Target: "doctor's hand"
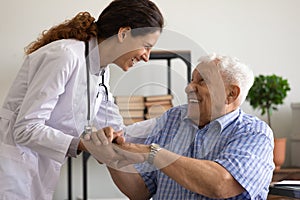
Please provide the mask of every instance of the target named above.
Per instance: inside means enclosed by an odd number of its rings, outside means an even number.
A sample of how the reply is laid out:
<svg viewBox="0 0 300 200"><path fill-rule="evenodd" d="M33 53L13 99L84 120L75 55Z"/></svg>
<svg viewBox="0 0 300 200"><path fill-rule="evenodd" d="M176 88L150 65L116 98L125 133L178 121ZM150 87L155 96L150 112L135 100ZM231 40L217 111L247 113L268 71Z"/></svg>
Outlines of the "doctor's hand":
<svg viewBox="0 0 300 200"><path fill-rule="evenodd" d="M89 140L82 139L83 144L86 148L97 161L102 164L103 163L110 167L118 169L132 164L144 162L148 157L150 149L149 145L145 145L130 143L126 143L123 136L123 132L114 132L113 128L107 127L100 130L92 132Z"/></svg>
<svg viewBox="0 0 300 200"><path fill-rule="evenodd" d="M96 145L107 144L109 143L118 141L118 143L123 143L125 142L125 138L123 136L123 132L122 130L117 132L114 131L112 127L105 127L105 128L98 130L93 130L91 134L87 134L82 137L86 140L92 140L92 142Z"/></svg>
<svg viewBox="0 0 300 200"><path fill-rule="evenodd" d="M113 145L115 145L108 139L104 137L106 137L105 133L101 131L97 131L97 134L90 135L93 136L93 137L97 135L101 138L97 138L96 141L93 141L92 136L90 140L80 139L82 143L86 149L98 162L102 164L104 163L108 165L110 165L110 163L114 163L115 161L120 159L119 156L115 153Z"/></svg>
<svg viewBox="0 0 300 200"><path fill-rule="evenodd" d="M84 146L89 153L100 163L104 163L108 165L114 165L116 162L122 158L118 155L117 155L114 149L116 148L114 144L112 142L124 143L125 141L123 137L122 136L123 132L114 132L113 128L109 127L107 127L100 130L92 132L90 136L89 140L83 139L81 137L81 141Z"/></svg>

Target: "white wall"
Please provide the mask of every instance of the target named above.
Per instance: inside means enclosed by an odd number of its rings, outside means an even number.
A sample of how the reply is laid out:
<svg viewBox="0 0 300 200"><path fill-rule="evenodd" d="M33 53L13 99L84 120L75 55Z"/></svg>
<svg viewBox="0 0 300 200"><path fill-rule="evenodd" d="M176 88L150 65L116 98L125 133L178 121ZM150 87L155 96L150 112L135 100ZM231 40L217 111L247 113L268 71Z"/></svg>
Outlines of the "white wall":
<svg viewBox="0 0 300 200"><path fill-rule="evenodd" d="M299 14L300 0L266 0L262 1L228 0L224 1L212 0L154 0L165 15L167 32L173 37L163 37L158 44L158 48L181 49L191 49L193 64L195 64L198 57L205 52L217 52L236 56L251 66L256 74L268 74L275 73L283 76L289 80L292 89L289 93L284 105L279 107L279 111L273 114L273 128L276 135L289 137L291 130L291 113L290 102L300 102L300 82L299 78L300 69L298 59L300 40L300 18ZM88 11L97 18L100 12L110 1L106 0L95 0L91 1L81 0L66 0L62 1L56 0L49 1L29 0L24 1L14 0L5 1L1 0L0 16L2 20L0 28L0 59L0 103L2 103L11 83L22 63L23 55L23 48L37 37L41 31L72 17L80 11ZM125 75L118 69L113 66L111 79L112 90L116 95L129 92L136 91L133 80L139 83L145 81L145 77L149 78L146 82L156 81L154 73L163 76L160 70L156 73L155 69L149 71L136 68ZM91 167L90 186L98 189L88 192L94 196L106 198L120 196L115 186L111 183L104 167L98 167L97 163L89 160ZM175 68L173 72L177 78L174 82L175 93L178 97L178 103L182 103L186 100L183 91L185 73L179 61L174 61ZM64 167L61 180L54 199L66 199L66 186L65 182L66 176ZM81 176L80 161L76 161L76 169L74 173L76 184L74 196L81 194ZM258 111L253 111L246 102L242 107L247 111L259 115ZM285 165L289 164L289 154ZM121 85L128 85L128 87L121 87ZM136 77L133 79L129 76Z"/></svg>

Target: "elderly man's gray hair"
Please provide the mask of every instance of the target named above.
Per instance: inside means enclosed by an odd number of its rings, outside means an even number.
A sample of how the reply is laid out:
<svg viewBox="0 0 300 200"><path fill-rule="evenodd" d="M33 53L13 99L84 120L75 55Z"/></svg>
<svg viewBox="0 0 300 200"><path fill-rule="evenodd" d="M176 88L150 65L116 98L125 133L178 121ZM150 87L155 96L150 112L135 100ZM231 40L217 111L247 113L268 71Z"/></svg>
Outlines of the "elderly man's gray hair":
<svg viewBox="0 0 300 200"><path fill-rule="evenodd" d="M252 70L245 64L240 62L237 58L224 55L220 55L215 53L213 53L206 56L201 57L199 60L200 63L204 63L215 62L215 64L219 67L220 71L221 74L225 83L230 84L234 84L240 87L240 94L238 98L238 99L241 105L244 102L249 91L254 82L254 75Z"/></svg>

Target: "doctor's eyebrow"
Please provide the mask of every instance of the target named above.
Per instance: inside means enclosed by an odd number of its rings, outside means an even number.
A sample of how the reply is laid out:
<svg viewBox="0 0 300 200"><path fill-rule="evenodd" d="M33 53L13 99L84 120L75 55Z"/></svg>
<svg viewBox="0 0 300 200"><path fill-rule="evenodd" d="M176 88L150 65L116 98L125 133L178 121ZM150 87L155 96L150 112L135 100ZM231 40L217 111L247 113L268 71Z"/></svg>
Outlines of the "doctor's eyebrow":
<svg viewBox="0 0 300 200"><path fill-rule="evenodd" d="M153 45L149 43L145 43L144 46L144 47L149 48L153 48L154 45Z"/></svg>

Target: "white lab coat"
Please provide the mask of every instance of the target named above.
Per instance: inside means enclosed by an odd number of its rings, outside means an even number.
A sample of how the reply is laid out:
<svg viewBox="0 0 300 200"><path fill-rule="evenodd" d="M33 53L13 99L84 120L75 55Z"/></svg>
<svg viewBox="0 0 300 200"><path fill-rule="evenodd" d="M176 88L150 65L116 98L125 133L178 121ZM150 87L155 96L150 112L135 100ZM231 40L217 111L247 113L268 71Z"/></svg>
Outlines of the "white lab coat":
<svg viewBox="0 0 300 200"><path fill-rule="evenodd" d="M51 200L59 177L60 169L66 158L66 154L71 141L74 136L78 137L82 133L87 122L86 73L84 50L85 46L84 42L69 39L52 42L27 56L0 110L0 200L7 200L47 200ZM110 92L107 107L104 102L104 88L97 85L102 81L99 75L100 63L97 41L94 37L89 43L90 49L91 109L91 113L93 124L97 129L109 125L117 131L123 128L122 118L119 114L117 106L113 102L113 97ZM105 85L109 88L109 69L107 66L105 74ZM108 124L104 124L107 119ZM96 96L99 91L98 99Z"/></svg>

